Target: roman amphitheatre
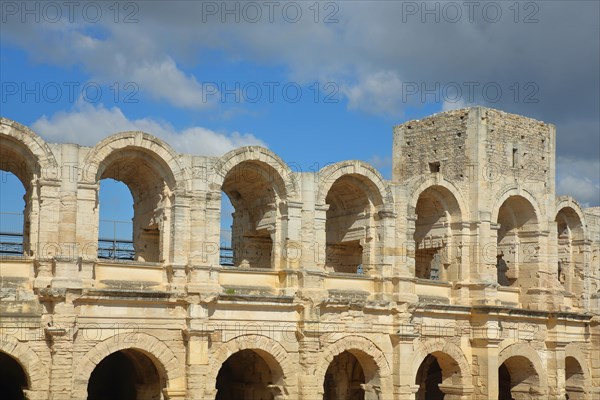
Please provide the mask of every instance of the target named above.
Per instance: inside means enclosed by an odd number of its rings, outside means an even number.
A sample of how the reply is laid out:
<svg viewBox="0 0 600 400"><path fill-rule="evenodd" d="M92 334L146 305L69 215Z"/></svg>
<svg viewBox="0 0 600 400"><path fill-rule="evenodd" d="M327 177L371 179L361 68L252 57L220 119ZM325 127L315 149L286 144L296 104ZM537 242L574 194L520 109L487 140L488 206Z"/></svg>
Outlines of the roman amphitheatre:
<svg viewBox="0 0 600 400"><path fill-rule="evenodd" d="M475 107L445 112L395 126L389 137L393 163L391 180L363 161L350 160L328 165L317 172L296 171L266 147L243 147L218 157L178 153L162 140L143 132L112 133L93 147L47 143L28 127L4 118L0 122L0 169L17 177L25 189L22 232L0 232L0 390L2 399L55 400L300 400L491 400L592 400L600 398L600 208L582 208L572 197L555 195L556 130L552 124L492 109ZM108 240L100 234L99 184L105 178L125 183L133 196L132 236L126 240ZM234 208L229 238L223 239L221 203L226 195Z"/></svg>

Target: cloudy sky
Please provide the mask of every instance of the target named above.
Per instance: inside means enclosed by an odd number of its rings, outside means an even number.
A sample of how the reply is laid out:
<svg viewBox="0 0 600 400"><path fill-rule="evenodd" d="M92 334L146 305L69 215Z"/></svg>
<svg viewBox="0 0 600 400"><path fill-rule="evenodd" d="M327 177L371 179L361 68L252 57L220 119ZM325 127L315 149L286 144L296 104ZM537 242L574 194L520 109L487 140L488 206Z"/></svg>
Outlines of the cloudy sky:
<svg viewBox="0 0 600 400"><path fill-rule="evenodd" d="M600 56L599 1L448 2L366 1L120 2L3 2L1 6L1 114L31 127L49 141L92 145L107 135L124 130L140 129L165 139L179 151L217 156L236 147L251 144L268 146L297 170L310 171L341 159L361 159L372 163L389 178L393 125L444 110L473 105L484 105L536 118L557 125L557 187L560 194L573 194L583 205L600 205Z"/></svg>

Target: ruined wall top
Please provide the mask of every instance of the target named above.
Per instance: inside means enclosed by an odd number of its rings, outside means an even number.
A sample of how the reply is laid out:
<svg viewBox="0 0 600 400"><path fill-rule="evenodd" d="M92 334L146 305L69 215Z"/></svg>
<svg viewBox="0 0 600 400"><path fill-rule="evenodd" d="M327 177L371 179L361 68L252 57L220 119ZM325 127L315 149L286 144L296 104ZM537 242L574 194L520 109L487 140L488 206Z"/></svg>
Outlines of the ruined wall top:
<svg viewBox="0 0 600 400"><path fill-rule="evenodd" d="M531 118L482 107L473 107L439 113L423 119L410 121L394 127L393 160L393 182L402 182L418 175L439 172L443 173L444 177L462 186L467 186L465 181L476 179L490 175L505 175L509 171L521 180L534 181L540 183L553 181L555 153L555 126ZM548 185L546 190L551 191L554 186Z"/></svg>

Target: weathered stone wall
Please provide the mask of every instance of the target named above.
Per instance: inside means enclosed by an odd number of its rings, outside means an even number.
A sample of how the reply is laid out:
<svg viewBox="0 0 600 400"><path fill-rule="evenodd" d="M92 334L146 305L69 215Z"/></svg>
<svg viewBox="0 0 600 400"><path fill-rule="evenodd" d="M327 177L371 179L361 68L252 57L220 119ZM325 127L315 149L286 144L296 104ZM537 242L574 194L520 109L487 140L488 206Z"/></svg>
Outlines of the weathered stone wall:
<svg viewBox="0 0 600 400"><path fill-rule="evenodd" d="M600 396L600 215L597 209L583 209L571 198L554 196L554 126L531 119L479 107L443 113L394 127L392 181L386 181L370 164L346 160L313 173L296 173L271 151L257 147L240 148L217 158L177 153L161 140L139 131L112 135L93 147L47 144L28 128L3 118L0 125L0 169L16 174L26 188L24 256L0 258L0 351L18 362L28 379L24 392L28 399L86 399L92 375L107 374L102 362L115 353L130 361L137 398L208 399L231 392L229 397L288 399L330 399L353 395L370 399L416 399L435 389L450 399L490 400L503 396L532 399L593 399ZM99 180L108 177L123 181L134 194L134 261L98 259ZM219 265L221 196L228 195L234 207L234 267Z"/></svg>

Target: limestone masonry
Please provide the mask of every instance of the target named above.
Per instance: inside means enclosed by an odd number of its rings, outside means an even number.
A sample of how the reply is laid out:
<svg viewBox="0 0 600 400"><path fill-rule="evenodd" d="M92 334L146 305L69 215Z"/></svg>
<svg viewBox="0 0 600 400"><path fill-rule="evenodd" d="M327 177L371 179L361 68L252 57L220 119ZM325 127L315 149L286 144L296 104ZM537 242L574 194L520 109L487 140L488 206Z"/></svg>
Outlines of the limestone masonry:
<svg viewBox="0 0 600 400"><path fill-rule="evenodd" d="M318 400L447 400L600 399L600 207L584 209L572 198L555 196L555 126L498 110L477 107L445 112L394 127L392 180L386 180L368 163L352 160L329 165L316 173L294 171L267 148L243 147L216 158L176 152L164 141L143 132L115 133L91 148L74 144L49 144L25 126L4 118L0 120L0 168L17 176L26 189L21 254L0 254L0 398L39 400L205 400ZM135 201L129 252L99 242L99 181L108 177L127 184ZM228 196L234 208L231 237L221 237L221 197Z"/></svg>

